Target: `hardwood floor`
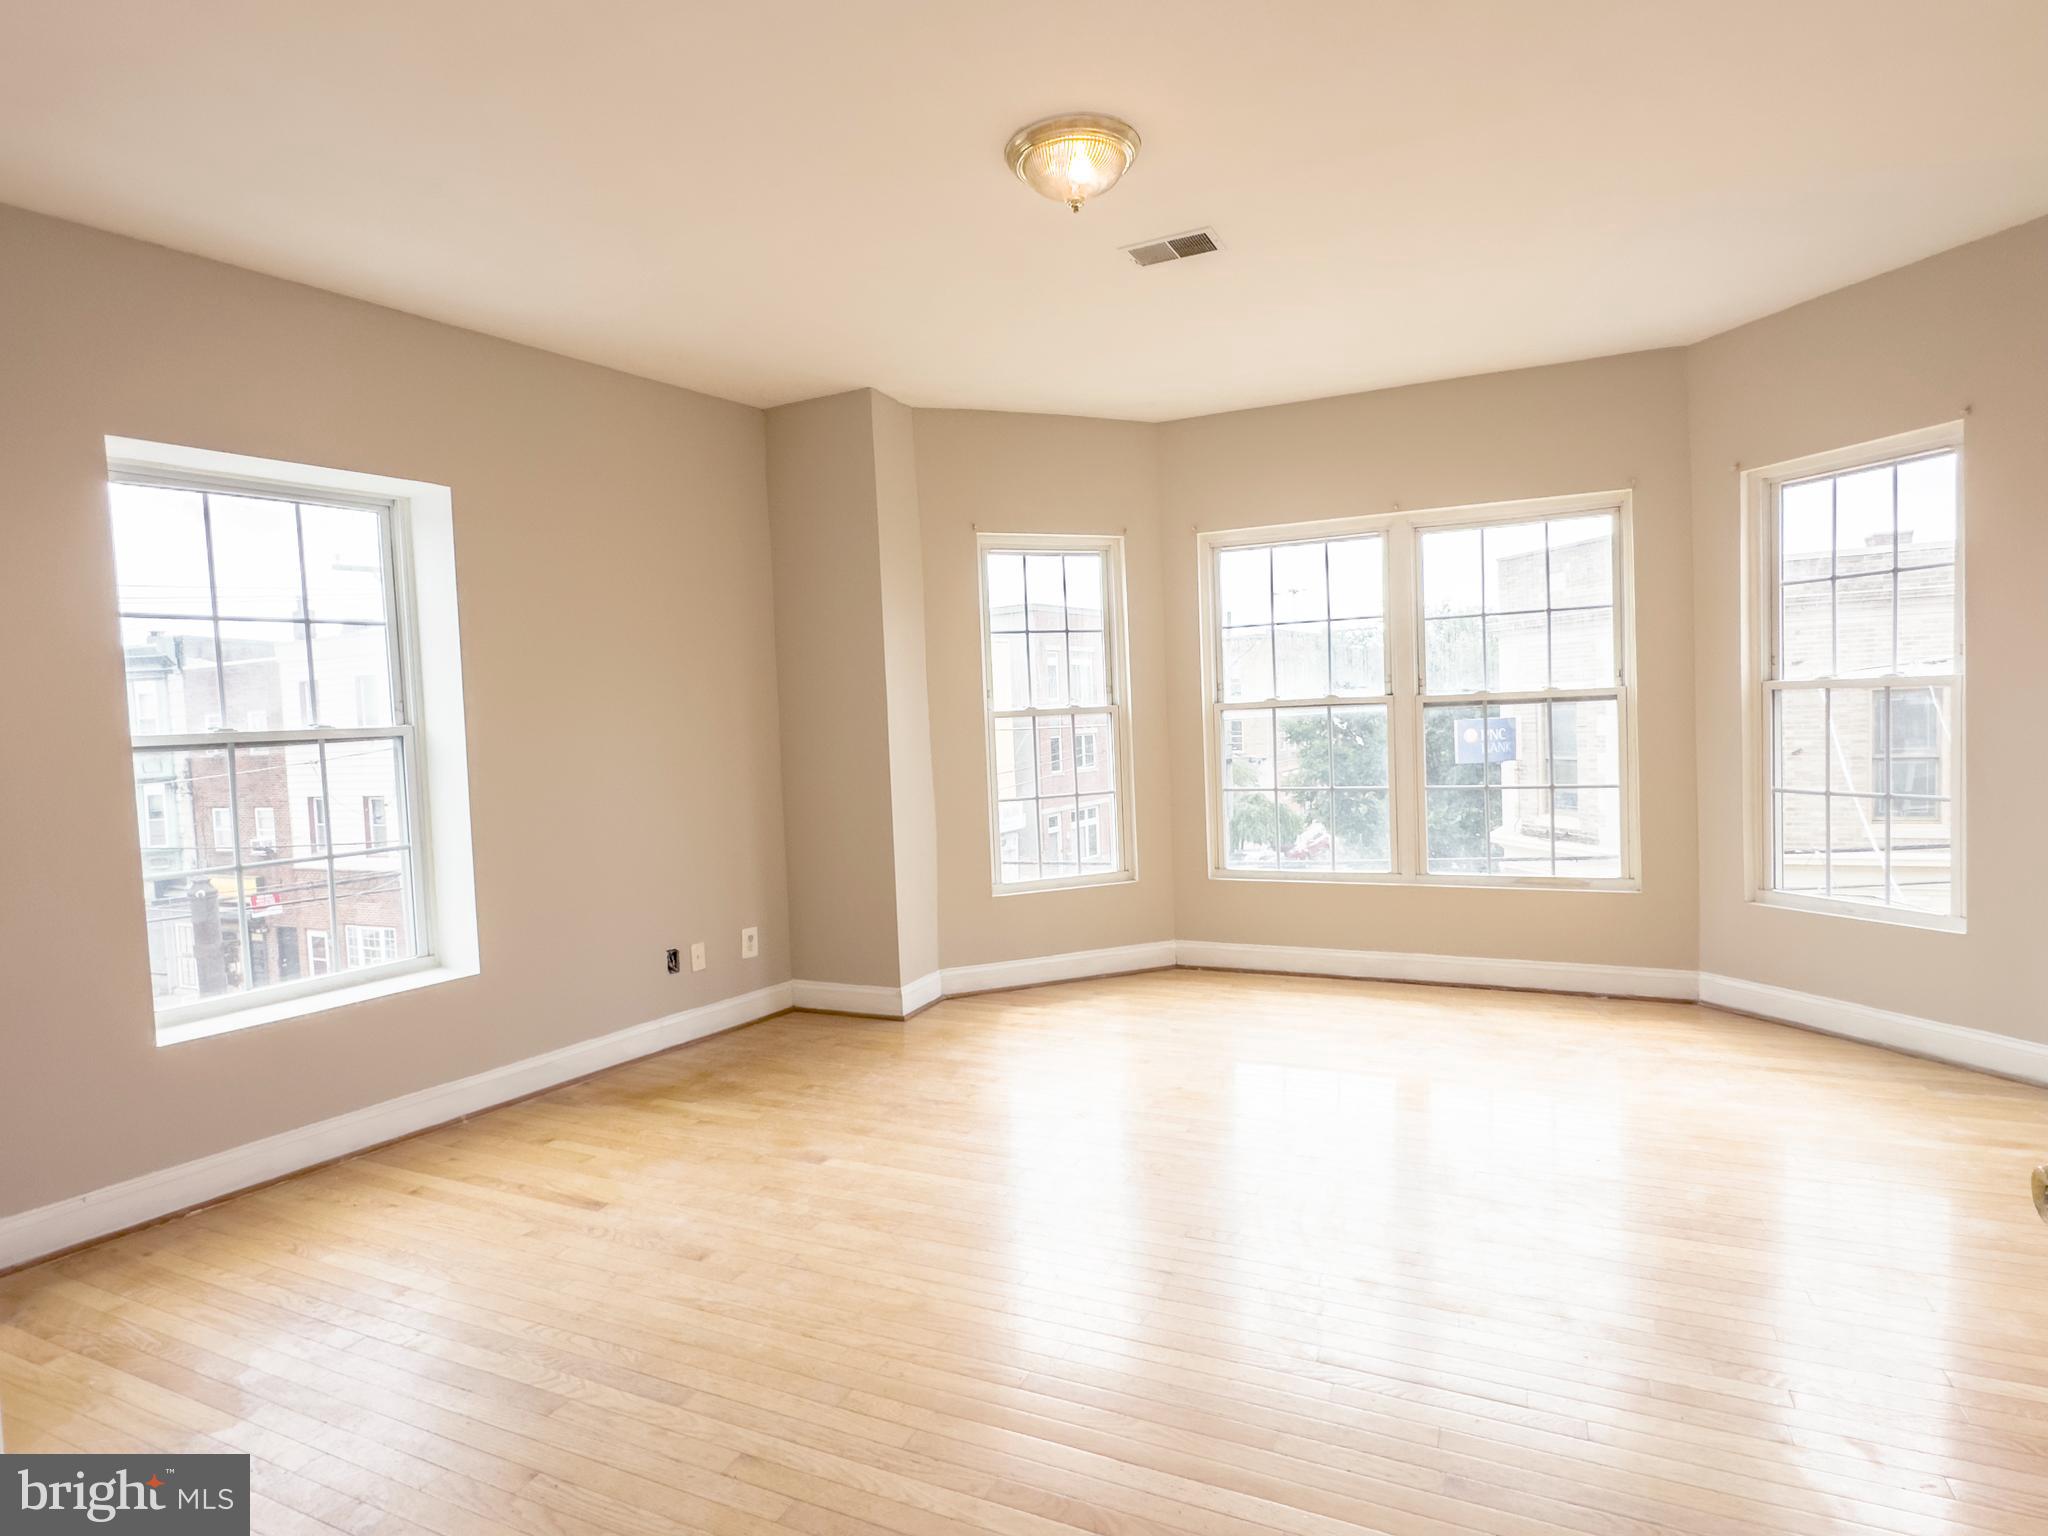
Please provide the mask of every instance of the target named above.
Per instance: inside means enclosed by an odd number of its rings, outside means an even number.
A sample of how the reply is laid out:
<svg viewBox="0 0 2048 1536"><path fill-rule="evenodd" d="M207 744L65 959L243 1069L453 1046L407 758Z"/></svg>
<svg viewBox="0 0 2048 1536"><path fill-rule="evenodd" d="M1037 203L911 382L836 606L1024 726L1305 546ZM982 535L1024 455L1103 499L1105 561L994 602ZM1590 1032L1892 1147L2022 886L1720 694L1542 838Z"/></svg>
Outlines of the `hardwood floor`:
<svg viewBox="0 0 2048 1536"><path fill-rule="evenodd" d="M948 1001L905 1025L792 1014L629 1066L0 1280L0 1393L9 1450L234 1450L252 1453L259 1531L637 1533L1321 1536L1325 1533L2033 1533L2048 1531L2048 1232L2029 1207L2027 1173L2048 1147L2048 1092L1691 1006L1187 971Z"/></svg>

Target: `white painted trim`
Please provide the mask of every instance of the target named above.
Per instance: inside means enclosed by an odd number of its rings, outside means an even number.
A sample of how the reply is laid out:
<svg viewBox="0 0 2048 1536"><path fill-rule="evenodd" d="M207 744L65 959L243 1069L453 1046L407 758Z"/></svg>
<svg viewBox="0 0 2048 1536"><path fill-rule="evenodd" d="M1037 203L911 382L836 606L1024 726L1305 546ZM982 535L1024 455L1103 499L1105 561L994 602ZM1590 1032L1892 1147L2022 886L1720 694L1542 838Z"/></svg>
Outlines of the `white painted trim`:
<svg viewBox="0 0 2048 1536"><path fill-rule="evenodd" d="M1178 944L1170 939L1147 943L966 966L946 968L943 973L943 993L948 996L1113 974L1174 967L1178 962Z"/></svg>
<svg viewBox="0 0 2048 1536"><path fill-rule="evenodd" d="M912 981L901 990L902 1016L907 1016L938 1001L944 994L943 973L937 969Z"/></svg>
<svg viewBox="0 0 2048 1536"><path fill-rule="evenodd" d="M0 1269L4 1269L446 1122L462 1118L570 1080L775 1014L791 1006L791 984L783 983L694 1008L554 1050L11 1216L0 1219Z"/></svg>
<svg viewBox="0 0 2048 1536"><path fill-rule="evenodd" d="M1703 972L1699 978L1699 999L1703 1003L1904 1052L2048 1086L2048 1045L1738 978Z"/></svg>
<svg viewBox="0 0 2048 1536"><path fill-rule="evenodd" d="M821 981L797 980L791 983L793 1006L802 1009L901 1019L904 1015L904 989L894 987Z"/></svg>
<svg viewBox="0 0 2048 1536"><path fill-rule="evenodd" d="M1691 1001L1698 995L1694 971L1545 961L1181 940L1177 945L1177 964L1189 967L1286 972L1341 977L1639 997Z"/></svg>

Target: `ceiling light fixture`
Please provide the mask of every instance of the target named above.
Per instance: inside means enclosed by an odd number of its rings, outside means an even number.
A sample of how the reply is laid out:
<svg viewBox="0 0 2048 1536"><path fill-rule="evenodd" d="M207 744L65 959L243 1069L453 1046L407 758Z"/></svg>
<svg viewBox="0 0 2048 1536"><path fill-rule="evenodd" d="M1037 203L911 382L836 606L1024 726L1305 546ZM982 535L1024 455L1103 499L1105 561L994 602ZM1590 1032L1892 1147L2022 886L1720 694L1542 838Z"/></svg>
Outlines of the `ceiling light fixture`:
<svg viewBox="0 0 2048 1536"><path fill-rule="evenodd" d="M1118 118L1099 114L1071 114L1044 119L1022 128L1010 139L1005 150L1005 162L1022 181L1042 195L1065 203L1078 214L1084 202L1113 188L1130 167L1142 143L1136 130Z"/></svg>

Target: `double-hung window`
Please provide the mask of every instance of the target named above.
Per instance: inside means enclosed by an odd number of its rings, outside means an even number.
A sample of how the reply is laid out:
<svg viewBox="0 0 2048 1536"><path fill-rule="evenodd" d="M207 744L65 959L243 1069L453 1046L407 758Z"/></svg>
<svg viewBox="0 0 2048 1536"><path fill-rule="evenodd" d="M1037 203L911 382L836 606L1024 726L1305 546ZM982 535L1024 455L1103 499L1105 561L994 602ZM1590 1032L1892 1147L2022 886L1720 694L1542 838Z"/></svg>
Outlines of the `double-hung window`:
<svg viewBox="0 0 2048 1536"><path fill-rule="evenodd" d="M1751 473L1749 488L1759 555L1753 629L1761 650L1756 739L1763 744L1756 891L1761 900L1944 927L1961 927L1959 723L1962 709L1961 440L1959 428L1941 428Z"/></svg>
<svg viewBox="0 0 2048 1536"><path fill-rule="evenodd" d="M1625 587L1628 499L1609 496L1440 513L1403 514L1204 537L1213 873L1226 877L1615 885L1633 884L1630 648Z"/></svg>
<svg viewBox="0 0 2048 1536"><path fill-rule="evenodd" d="M392 502L324 486L284 484L115 460L110 469L119 626L129 686L133 784L142 826L140 898L160 1029L309 989L308 977L353 984L424 964L431 952L421 811L420 763L405 596Z"/></svg>
<svg viewBox="0 0 2048 1536"><path fill-rule="evenodd" d="M1121 539L983 535L979 541L993 889L999 894L1129 879L1134 871L1126 703L1128 669L1125 649Z"/></svg>

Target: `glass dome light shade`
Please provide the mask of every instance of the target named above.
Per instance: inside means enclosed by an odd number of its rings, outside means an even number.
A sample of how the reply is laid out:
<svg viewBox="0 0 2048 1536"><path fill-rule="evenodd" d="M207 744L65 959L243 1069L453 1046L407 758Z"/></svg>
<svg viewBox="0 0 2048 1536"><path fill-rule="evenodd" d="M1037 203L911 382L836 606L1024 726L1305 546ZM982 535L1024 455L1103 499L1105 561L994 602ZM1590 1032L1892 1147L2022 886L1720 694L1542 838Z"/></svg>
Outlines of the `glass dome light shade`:
<svg viewBox="0 0 2048 1536"><path fill-rule="evenodd" d="M1006 147L1006 162L1023 183L1078 212L1084 202L1112 188L1133 163L1141 142L1135 128L1115 118L1097 114L1078 114L1045 119L1018 131Z"/></svg>

